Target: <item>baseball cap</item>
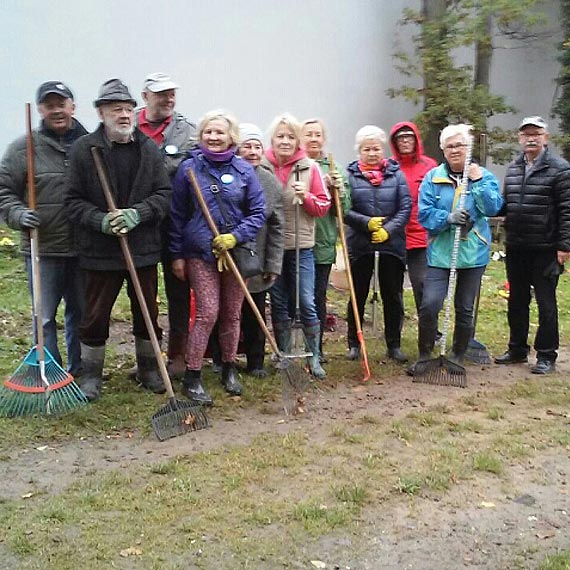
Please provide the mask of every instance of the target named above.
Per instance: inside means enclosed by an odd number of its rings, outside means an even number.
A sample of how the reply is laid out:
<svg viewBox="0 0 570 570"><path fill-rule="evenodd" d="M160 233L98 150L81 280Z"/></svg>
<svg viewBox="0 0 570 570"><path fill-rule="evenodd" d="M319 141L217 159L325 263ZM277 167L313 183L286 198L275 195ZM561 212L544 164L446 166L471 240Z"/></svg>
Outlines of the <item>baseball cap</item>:
<svg viewBox="0 0 570 570"><path fill-rule="evenodd" d="M38 89L36 95L36 100L37 104L42 103L47 96L48 95L53 93L67 99L73 99L73 94L71 90L63 83L59 81L49 81L43 83Z"/></svg>
<svg viewBox="0 0 570 570"><path fill-rule="evenodd" d="M403 127L397 131L393 136L395 137L393 138L397 138L401 136L412 136L416 137L414 132L411 128L407 127Z"/></svg>
<svg viewBox="0 0 570 570"><path fill-rule="evenodd" d="M147 76L144 81L143 90L154 92L154 93L172 89L178 89L179 87L176 83L171 80L170 76L163 73L152 73Z"/></svg>
<svg viewBox="0 0 570 570"><path fill-rule="evenodd" d="M98 107L104 104L117 101L124 101L129 102L134 106L136 106L136 100L131 95L126 85L119 79L114 78L108 80L102 84L99 90L98 97L94 102L94 106Z"/></svg>
<svg viewBox="0 0 570 570"><path fill-rule="evenodd" d="M530 116L524 118L521 122L519 126L519 131L523 129L524 127L529 126L535 126L547 130L548 126L547 122L540 116Z"/></svg>
<svg viewBox="0 0 570 570"><path fill-rule="evenodd" d="M249 140L256 140L263 144L263 136L261 130L255 124L249 123L241 123L239 126L239 143L241 144Z"/></svg>

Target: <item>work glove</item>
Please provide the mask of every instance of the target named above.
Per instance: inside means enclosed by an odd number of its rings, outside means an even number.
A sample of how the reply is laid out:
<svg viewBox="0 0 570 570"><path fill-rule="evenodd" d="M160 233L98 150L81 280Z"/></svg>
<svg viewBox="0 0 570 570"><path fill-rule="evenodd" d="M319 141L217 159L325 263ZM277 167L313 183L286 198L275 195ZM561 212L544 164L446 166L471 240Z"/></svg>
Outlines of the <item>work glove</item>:
<svg viewBox="0 0 570 570"><path fill-rule="evenodd" d="M449 224L465 226L470 220L470 215L468 211L464 209L460 209L458 208L449 214L447 220Z"/></svg>
<svg viewBox="0 0 570 570"><path fill-rule="evenodd" d="M213 250L214 256L216 257L217 269L220 273L229 269L229 266L227 260L227 255L229 255L226 250Z"/></svg>
<svg viewBox="0 0 570 570"><path fill-rule="evenodd" d="M369 231L372 233L377 231L381 229L383 223L384 217L371 217L368 222L367 226Z"/></svg>
<svg viewBox="0 0 570 570"><path fill-rule="evenodd" d="M31 229L36 228L40 226L40 218L34 210L26 208L21 213L18 220L19 226L23 229Z"/></svg>
<svg viewBox="0 0 570 570"><path fill-rule="evenodd" d="M109 235L114 235L114 233L111 227L110 223L111 219L111 215L110 213L106 213L103 218L101 225L101 229L102 233Z"/></svg>
<svg viewBox="0 0 570 570"><path fill-rule="evenodd" d="M212 243L214 254L218 254L236 247L237 241L234 235L230 233L225 234L221 234L215 237Z"/></svg>
<svg viewBox="0 0 570 570"><path fill-rule="evenodd" d="M127 209L120 209L110 213L109 215L111 229L114 234L126 234L137 226L140 222L140 216L137 210L133 208Z"/></svg>
<svg viewBox="0 0 570 570"><path fill-rule="evenodd" d="M371 233L371 243L375 244L379 244L384 242L388 240L389 239L389 235L387 231L383 228L381 228Z"/></svg>

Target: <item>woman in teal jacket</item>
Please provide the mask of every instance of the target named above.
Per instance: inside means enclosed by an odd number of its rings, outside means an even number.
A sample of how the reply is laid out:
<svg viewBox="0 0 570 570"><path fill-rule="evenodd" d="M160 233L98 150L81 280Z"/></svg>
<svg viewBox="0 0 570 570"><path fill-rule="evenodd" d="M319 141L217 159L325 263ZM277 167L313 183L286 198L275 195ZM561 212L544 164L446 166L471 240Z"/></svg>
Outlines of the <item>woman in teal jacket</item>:
<svg viewBox="0 0 570 570"><path fill-rule="evenodd" d="M461 364L473 331L473 313L474 303L485 268L489 260L491 233L486 216L496 216L503 203L497 178L490 172L474 163L468 166L468 186L463 208L459 209L460 185L466 159L470 127L463 124L446 126L440 134L440 146L443 151L445 160L426 175L421 185L419 195L419 222L428 230L427 271L419 317L419 333L418 337L419 361L430 359L437 332L438 316L447 293L453 243L457 224L462 230L457 262L457 280L454 300L455 310L455 322L452 353L449 359Z"/></svg>

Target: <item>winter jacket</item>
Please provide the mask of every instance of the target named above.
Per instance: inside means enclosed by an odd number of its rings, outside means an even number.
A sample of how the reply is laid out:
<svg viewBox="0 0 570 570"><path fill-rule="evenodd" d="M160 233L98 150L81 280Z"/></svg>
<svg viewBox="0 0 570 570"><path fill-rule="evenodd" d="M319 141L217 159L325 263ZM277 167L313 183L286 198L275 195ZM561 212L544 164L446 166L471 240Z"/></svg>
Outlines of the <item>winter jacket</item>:
<svg viewBox="0 0 570 570"><path fill-rule="evenodd" d="M163 141L159 146L162 155L167 169L168 174L171 179L175 176L180 163L186 158L190 150L194 149L197 145L197 136L196 125L177 112L173 112L172 119L163 132ZM138 125L142 109L138 109L136 120Z"/></svg>
<svg viewBox="0 0 570 570"><path fill-rule="evenodd" d="M406 228L406 249L427 248L427 233L418 220L418 198L420 185L424 177L428 171L437 166L437 162L432 158L424 155L423 145L418 128L413 122L399 122L392 127L390 134L390 143L393 154L392 158L398 162L401 170L405 177L412 201L412 208L410 218ZM394 137L395 133L405 127L411 129L415 134L415 152L412 154L401 155L398 151Z"/></svg>
<svg viewBox="0 0 570 570"><path fill-rule="evenodd" d="M378 250L382 254L393 255L405 263L406 255L405 226L408 222L411 210L411 200L405 179L396 160L389 159L384 174L384 179L381 185L375 186L362 174L358 166L358 161L354 161L347 166L352 203L351 208L344 218L345 222L348 226L347 237L347 242L350 258L354 260ZM371 217L384 216L383 226L389 235L389 239L381 244L372 244L368 223Z"/></svg>
<svg viewBox="0 0 570 570"><path fill-rule="evenodd" d="M253 168L248 162L234 155L228 163L216 163L208 161L199 149L191 153L191 157L181 163L174 180L170 216L170 240L169 247L172 259L199 258L213 263L215 258L212 252L213 235L207 223L187 174L188 168L192 168L209 210L220 232L234 234L238 244L253 240L265 222L265 200L263 191ZM217 186L228 219L226 224L217 200L212 191L213 184ZM222 177L227 181L222 183Z"/></svg>
<svg viewBox="0 0 570 570"><path fill-rule="evenodd" d="M68 159L66 148L70 137L76 139L88 133L79 122L73 119L73 126L66 134L65 144L60 143L42 129L33 131L36 202L36 211L41 221L38 238L40 255L47 256L73 257L77 255L73 233L73 228L63 207L65 192L65 175ZM13 142L8 148L3 158L0 168L0 208L8 226L14 229L22 229L19 221L22 213L28 206L26 136ZM21 252L30 256L29 232L26 230L21 232Z"/></svg>
<svg viewBox="0 0 570 570"><path fill-rule="evenodd" d="M504 183L503 195L505 202L501 213L505 215L506 247L522 247L530 249L554 249L562 251L570 251L570 165L566 160L554 155L546 148L542 155L537 159L532 170L525 180L525 161L524 154L519 155L508 167Z"/></svg>
<svg viewBox="0 0 570 570"><path fill-rule="evenodd" d="M448 215L459 206L460 188L449 174L446 164L441 164L426 175L420 187L419 206L419 221L428 232L428 242L427 257L428 267L449 268L456 226L448 224ZM503 203L497 179L490 171L482 168L483 178L476 181L469 180L463 208L469 211L470 219L473 224L465 239L461 239L457 263L457 268L461 269L485 266L488 262L491 240L491 232L486 216L496 216Z"/></svg>
<svg viewBox="0 0 570 570"><path fill-rule="evenodd" d="M293 203L294 193L292 185L295 181L296 174L298 170L299 180L307 185L308 192L300 208L299 233L299 245L301 249L313 248L315 241L315 217L321 217L325 215L330 207L330 198L319 169L316 163L307 157L305 151L300 148L284 165L279 165L272 148L266 151L261 163L270 169L276 176L283 186L283 201L285 225L285 250L291 250L295 248L295 207Z"/></svg>
<svg viewBox="0 0 570 570"><path fill-rule="evenodd" d="M112 150L112 145L105 135L102 123L95 132L78 140L71 149L65 203L70 221L77 227L78 245L81 267L91 270L125 270L126 266L117 236L101 233L102 220L108 209L92 156L91 147L98 148L102 157L111 189L116 198L116 174L110 166L109 154ZM159 150L154 142L136 128L133 136L139 146L140 154L139 168L125 207L136 209L140 217L140 223L126 235L136 267L152 266L159 261L161 248L160 227L161 220L167 215L171 191L169 179Z"/></svg>
<svg viewBox="0 0 570 570"><path fill-rule="evenodd" d="M254 169L264 192L265 200L265 211L266 223L259 231L256 238L256 249L263 273L268 273L280 275L282 267L284 247L283 193L281 185L274 175L267 169L260 165ZM268 289L268 282L261 275L250 278L248 282L248 288L253 294Z"/></svg>
<svg viewBox="0 0 570 570"><path fill-rule="evenodd" d="M315 219L315 245L313 249L315 264L333 264L336 260L336 244L338 236L336 209L333 202L328 212L322 217ZM343 216L349 211L351 206L351 201L350 188L348 184L348 180L343 175L344 185L344 193L341 197L341 208ZM328 158L322 157L316 160L323 174L328 174L330 170L330 164ZM335 164L336 169L341 172L342 168L339 164Z"/></svg>

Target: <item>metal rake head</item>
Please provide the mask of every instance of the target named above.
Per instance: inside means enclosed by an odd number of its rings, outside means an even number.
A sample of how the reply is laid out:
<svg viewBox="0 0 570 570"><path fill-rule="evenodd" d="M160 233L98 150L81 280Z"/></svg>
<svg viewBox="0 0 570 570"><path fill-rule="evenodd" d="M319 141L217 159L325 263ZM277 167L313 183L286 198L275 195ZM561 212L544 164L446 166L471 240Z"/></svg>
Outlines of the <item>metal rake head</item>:
<svg viewBox="0 0 570 570"><path fill-rule="evenodd" d="M280 371L282 380L282 389L283 407L286 415L296 415L304 412L306 390L311 383L310 375L297 363L293 359L283 358L278 363L277 367Z"/></svg>
<svg viewBox="0 0 570 570"><path fill-rule="evenodd" d="M171 399L168 403L152 416L152 425L157 438L161 441L187 433L210 427L210 422L203 408L185 400Z"/></svg>
<svg viewBox="0 0 570 570"><path fill-rule="evenodd" d="M415 363L413 382L424 383L443 386L449 386L465 388L467 384L466 371L464 367L442 356L441 357Z"/></svg>

